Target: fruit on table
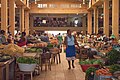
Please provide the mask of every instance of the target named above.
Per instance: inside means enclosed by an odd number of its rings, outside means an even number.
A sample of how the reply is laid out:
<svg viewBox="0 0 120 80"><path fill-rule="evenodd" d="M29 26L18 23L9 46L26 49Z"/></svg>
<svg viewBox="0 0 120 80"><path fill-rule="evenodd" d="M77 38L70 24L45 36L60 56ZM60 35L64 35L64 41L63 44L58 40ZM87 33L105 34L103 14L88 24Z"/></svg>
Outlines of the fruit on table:
<svg viewBox="0 0 120 80"><path fill-rule="evenodd" d="M27 44L28 47L34 47L34 44Z"/></svg>
<svg viewBox="0 0 120 80"><path fill-rule="evenodd" d="M10 55L6 54L0 53L1 57L0 55L0 62L3 62L8 60L12 58Z"/></svg>
<svg viewBox="0 0 120 80"><path fill-rule="evenodd" d="M34 47L47 47L48 44L45 42L42 42L34 44Z"/></svg>
<svg viewBox="0 0 120 80"><path fill-rule="evenodd" d="M112 73L109 72L111 71L107 68L101 68L103 69L96 70L96 74L98 75L107 76L112 76Z"/></svg>
<svg viewBox="0 0 120 80"><path fill-rule="evenodd" d="M31 47L32 48L28 48L27 47L26 52L30 53L31 51L31 53L38 52L42 52L42 49L41 48Z"/></svg>

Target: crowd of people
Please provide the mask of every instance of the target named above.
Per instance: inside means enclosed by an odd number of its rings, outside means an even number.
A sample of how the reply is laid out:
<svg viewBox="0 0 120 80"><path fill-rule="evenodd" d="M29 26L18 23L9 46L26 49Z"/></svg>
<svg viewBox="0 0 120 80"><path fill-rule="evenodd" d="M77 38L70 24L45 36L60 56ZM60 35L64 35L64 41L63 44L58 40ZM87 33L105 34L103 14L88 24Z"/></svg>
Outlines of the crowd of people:
<svg viewBox="0 0 120 80"><path fill-rule="evenodd" d="M48 33L42 33L42 34L34 32L31 34L27 35L25 34L27 33L18 31L15 35L14 38L11 33L7 34L7 37L4 30L0 30L0 44L6 44L6 45L10 43L12 43L16 44L21 47L31 43L34 43L32 44L39 42L43 42L50 43L50 39L55 39L59 42L57 43L61 45L62 44L62 40L63 40L61 35L59 32L59 34L55 36L51 35L53 36L48 36Z"/></svg>
<svg viewBox="0 0 120 80"><path fill-rule="evenodd" d="M6 36L5 31L3 30L0 31L0 44L7 44L12 43L16 44L21 47L27 46L26 45L31 43L32 44L39 42L45 42L49 44L51 39L53 39L57 40L58 46L56 47L61 48L63 43L64 43L64 44L66 48L65 47L66 55L66 60L67 58L69 68L67 69L71 69L71 60L72 62L72 67L75 68L74 63L75 58L76 54L76 49L80 49L82 45L83 46L86 48L88 48L92 51L96 51L96 54L99 53L99 50L106 49L108 49L112 47L120 46L120 44L119 46L120 41L117 40L114 35L112 35L109 37L104 34L96 34L98 35L93 34L89 35L91 34L83 34L83 32L75 33L74 33L69 29L68 28L66 36L65 36L63 41L63 36L63 34L62 36L59 32L59 34L50 36L46 33L42 33L42 34L34 32L31 34L27 35L25 34L27 33L18 31L15 35L15 37L11 36L13 35L9 33L7 37ZM91 56L90 53L89 56ZM86 44L87 42L87 46ZM77 48L76 46L77 44Z"/></svg>
<svg viewBox="0 0 120 80"><path fill-rule="evenodd" d="M76 25L74 21L70 21L69 23L68 18L55 18L57 17L53 18L55 17L47 18L42 18L36 17L34 20L34 27L42 27L40 26L45 27L69 27L67 26L74 27L82 27L82 24L79 20L77 24Z"/></svg>

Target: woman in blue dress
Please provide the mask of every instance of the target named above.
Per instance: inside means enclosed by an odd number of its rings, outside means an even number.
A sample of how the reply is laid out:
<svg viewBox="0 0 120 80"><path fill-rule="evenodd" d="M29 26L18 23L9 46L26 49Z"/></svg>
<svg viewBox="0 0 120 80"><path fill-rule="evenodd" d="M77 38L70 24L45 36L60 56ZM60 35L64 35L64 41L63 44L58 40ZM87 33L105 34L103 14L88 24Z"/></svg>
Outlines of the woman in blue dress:
<svg viewBox="0 0 120 80"><path fill-rule="evenodd" d="M71 30L69 28L67 31L67 36L65 38L65 42L64 42L66 46L66 60L67 58L69 68L67 69L71 69L71 60L72 62L72 67L75 68L74 63L75 58L76 54L75 45L78 45L79 48L78 42L77 44L76 37L72 35L71 34Z"/></svg>

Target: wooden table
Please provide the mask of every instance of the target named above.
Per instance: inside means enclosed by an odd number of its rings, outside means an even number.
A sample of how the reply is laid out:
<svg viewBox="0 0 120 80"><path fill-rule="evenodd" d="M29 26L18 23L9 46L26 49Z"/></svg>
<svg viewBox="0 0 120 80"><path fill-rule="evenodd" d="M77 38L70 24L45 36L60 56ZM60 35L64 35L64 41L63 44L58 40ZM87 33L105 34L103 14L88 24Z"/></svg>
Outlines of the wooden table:
<svg viewBox="0 0 120 80"><path fill-rule="evenodd" d="M12 80L14 80L14 78L15 74L14 73L10 73L9 75L10 70L10 66L13 61L14 63L15 59L11 59L5 62L0 62L0 71L1 75L0 76L0 80L9 80L10 78L11 77L12 77ZM4 69L6 71L4 75ZM14 76L10 76L10 74L13 75L14 75ZM15 68L13 67L11 67L11 68ZM14 64L13 66L15 66Z"/></svg>
<svg viewBox="0 0 120 80"><path fill-rule="evenodd" d="M38 53L23 53L23 56L26 57L30 57L37 58L40 62L40 55L42 54ZM33 72L22 72L22 80L24 80L24 75L26 74L30 74L31 76L31 80L33 80L33 76L32 75ZM39 63L36 67L37 71L38 69L38 75L40 73L39 69L40 71L39 67ZM37 67L38 67L38 68L37 69Z"/></svg>
<svg viewBox="0 0 120 80"><path fill-rule="evenodd" d="M23 53L23 56L26 57L35 57L39 54L37 53Z"/></svg>

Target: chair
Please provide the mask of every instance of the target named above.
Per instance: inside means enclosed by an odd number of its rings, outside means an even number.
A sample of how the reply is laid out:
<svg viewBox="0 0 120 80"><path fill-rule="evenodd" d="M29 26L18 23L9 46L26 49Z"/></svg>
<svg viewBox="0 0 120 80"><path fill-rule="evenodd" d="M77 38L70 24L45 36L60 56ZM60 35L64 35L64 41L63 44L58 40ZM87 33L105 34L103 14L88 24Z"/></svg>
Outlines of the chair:
<svg viewBox="0 0 120 80"><path fill-rule="evenodd" d="M47 71L47 66L50 71L51 69L51 53L49 52L45 52L47 53L42 53L41 56L41 64L40 62L41 68L41 70L42 72L43 64L45 64L45 71Z"/></svg>
<svg viewBox="0 0 120 80"><path fill-rule="evenodd" d="M61 63L60 54L60 49L56 48L52 48L54 49L50 49L51 57L51 62L53 63L54 62L55 64L55 60L58 65L58 59L59 59L59 63ZM58 57L59 57L60 58L58 58Z"/></svg>

